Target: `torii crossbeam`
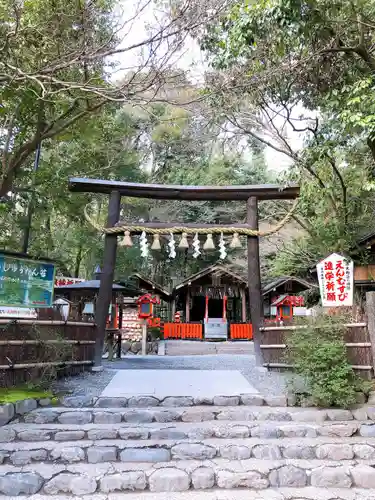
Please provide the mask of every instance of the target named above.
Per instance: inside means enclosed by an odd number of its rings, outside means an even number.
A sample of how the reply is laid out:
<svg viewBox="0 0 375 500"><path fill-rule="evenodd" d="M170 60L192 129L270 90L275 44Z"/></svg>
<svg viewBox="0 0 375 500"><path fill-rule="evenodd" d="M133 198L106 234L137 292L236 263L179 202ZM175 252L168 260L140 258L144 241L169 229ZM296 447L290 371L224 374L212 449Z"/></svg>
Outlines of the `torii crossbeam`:
<svg viewBox="0 0 375 500"><path fill-rule="evenodd" d="M112 181L97 179L71 178L69 182L69 190L75 192L103 193L109 195L109 203L108 216L106 229L115 228L117 232L105 233L103 273L102 271L96 314L96 323L95 366L101 367L107 315L110 303L116 258L118 230L122 196L130 197L171 200L204 201L247 201L247 219L246 224L239 224L233 223L236 227L250 230L254 232L258 231L258 201L265 200L287 200L296 199L299 195L299 186L295 185L281 186L272 184L239 186L187 186L144 184ZM248 269L248 284L251 322L253 327L254 348L257 364L262 365L260 329L263 323L263 308L261 290L259 249L259 236L255 234L247 235ZM171 223L157 223L158 228L165 228L166 235ZM200 224L199 227L208 229L214 225ZM183 224L192 227L195 225Z"/></svg>

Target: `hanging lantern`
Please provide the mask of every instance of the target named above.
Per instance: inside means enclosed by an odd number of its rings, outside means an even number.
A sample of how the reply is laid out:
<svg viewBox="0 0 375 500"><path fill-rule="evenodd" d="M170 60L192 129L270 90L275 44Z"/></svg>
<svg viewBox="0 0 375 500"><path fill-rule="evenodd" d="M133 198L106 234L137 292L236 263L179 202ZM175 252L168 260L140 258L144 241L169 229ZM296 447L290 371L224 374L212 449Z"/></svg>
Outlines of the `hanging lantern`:
<svg viewBox="0 0 375 500"><path fill-rule="evenodd" d="M189 248L189 244L187 238L187 233L182 233L180 241L178 247L180 249L185 249Z"/></svg>
<svg viewBox="0 0 375 500"><path fill-rule="evenodd" d="M169 257L173 259L176 257L175 242L173 233L171 233L170 236L170 240L168 244L169 249Z"/></svg>
<svg viewBox="0 0 375 500"><path fill-rule="evenodd" d="M160 251L161 249L160 239L160 235L158 234L154 234L153 237L153 242L151 247L151 251L152 250Z"/></svg>
<svg viewBox="0 0 375 500"><path fill-rule="evenodd" d="M132 247L133 245L133 243L130 235L130 231L125 231L123 239L119 242L119 246L124 247Z"/></svg>
<svg viewBox="0 0 375 500"><path fill-rule="evenodd" d="M147 236L144 230L141 234L140 238L140 242L141 256L145 258L147 257L149 252L148 251L148 246Z"/></svg>
<svg viewBox="0 0 375 500"><path fill-rule="evenodd" d="M234 233L231 241L229 245L229 246L231 249L242 248L242 245L240 240L239 235L238 233Z"/></svg>
<svg viewBox="0 0 375 500"><path fill-rule="evenodd" d="M220 238L219 247L220 259L224 259L226 258L227 254L225 246L225 242L224 238L223 233L221 233Z"/></svg>
<svg viewBox="0 0 375 500"><path fill-rule="evenodd" d="M214 250L215 248L215 246L213 240L212 234L208 233L207 236L206 240L203 246L203 249L206 250Z"/></svg>
<svg viewBox="0 0 375 500"><path fill-rule="evenodd" d="M198 233L196 233L194 237L193 243L192 245L194 250L193 255L194 258L198 258L201 253L199 247L200 247L200 243Z"/></svg>

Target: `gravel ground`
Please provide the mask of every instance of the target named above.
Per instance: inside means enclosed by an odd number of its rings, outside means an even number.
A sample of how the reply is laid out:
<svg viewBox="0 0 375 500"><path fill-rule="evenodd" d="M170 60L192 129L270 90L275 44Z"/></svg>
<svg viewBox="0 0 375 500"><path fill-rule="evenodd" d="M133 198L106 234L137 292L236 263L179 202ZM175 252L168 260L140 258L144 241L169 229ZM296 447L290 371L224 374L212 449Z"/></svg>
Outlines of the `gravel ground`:
<svg viewBox="0 0 375 500"><path fill-rule="evenodd" d="M97 373L85 372L80 375L63 378L55 382L53 386L53 391L56 393L63 393L68 392L73 395L78 396L88 395L93 396L99 396L112 379L116 372L116 370L106 369L102 372Z"/></svg>
<svg viewBox="0 0 375 500"><path fill-rule="evenodd" d="M74 395L86 395L99 396L114 375L115 370L132 369L152 369L187 370L238 370L262 395L278 395L286 393L286 383L290 379L290 375L284 373L270 372L255 368L255 357L243 355L201 355L199 356L133 356L109 362L104 361L105 370L100 373L85 373L79 376L63 379L56 383L56 389L62 391L72 391Z"/></svg>

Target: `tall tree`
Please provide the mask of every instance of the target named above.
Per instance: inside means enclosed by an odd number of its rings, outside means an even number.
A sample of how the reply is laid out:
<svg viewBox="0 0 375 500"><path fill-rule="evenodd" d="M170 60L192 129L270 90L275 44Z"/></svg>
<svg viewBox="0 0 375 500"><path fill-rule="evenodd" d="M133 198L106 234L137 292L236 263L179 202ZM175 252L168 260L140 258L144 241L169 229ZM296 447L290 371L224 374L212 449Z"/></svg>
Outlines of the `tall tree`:
<svg viewBox="0 0 375 500"><path fill-rule="evenodd" d="M240 0L229 3L225 14L208 25L201 37L201 43L210 60L212 69L207 82L221 122L245 136L255 138L278 152L287 156L292 164L286 179L299 181L303 187L299 211L294 216L307 235L299 246L301 254L308 256L305 268L328 250L346 251L354 247L356 239L370 222L368 217L369 207L373 207L372 178L374 125L373 108L365 103L372 100L374 61L373 52L375 3L356 1L329 2L325 0L271 0L255 3ZM303 147L297 147L290 135L303 135ZM291 255L284 259L283 269L291 270ZM294 262L299 271L302 263L296 249Z"/></svg>
<svg viewBox="0 0 375 500"><path fill-rule="evenodd" d="M178 10L167 3L163 11L170 13L169 19L159 8L156 22L147 30L143 40L139 38L133 27L146 10L151 8L152 0L126 1L124 10L118 0L32 0L25 2L14 0L0 0L0 139L1 159L0 198L11 191L15 177L29 167L30 158L40 142L57 137L74 126L85 117L96 112L104 105L115 102L139 103L151 101L169 78L169 71L174 54L181 46L188 33L210 17L197 10L193 1L187 0ZM114 78L113 71L122 69L122 78ZM125 70L118 62L121 57L127 61Z"/></svg>

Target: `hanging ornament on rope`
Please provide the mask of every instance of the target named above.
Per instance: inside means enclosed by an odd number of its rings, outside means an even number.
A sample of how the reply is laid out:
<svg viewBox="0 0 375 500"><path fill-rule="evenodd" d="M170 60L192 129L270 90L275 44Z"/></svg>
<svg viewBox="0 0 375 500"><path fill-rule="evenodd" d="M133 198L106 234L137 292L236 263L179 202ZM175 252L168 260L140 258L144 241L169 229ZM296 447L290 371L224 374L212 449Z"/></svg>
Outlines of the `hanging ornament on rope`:
<svg viewBox="0 0 375 500"><path fill-rule="evenodd" d="M227 254L225 246L225 242L224 238L223 233L221 233L220 238L219 245L219 249L220 259L224 260L227 256Z"/></svg>
<svg viewBox="0 0 375 500"><path fill-rule="evenodd" d="M124 247L132 247L133 245L133 243L130 235L130 231L125 231L123 239L119 242L119 246Z"/></svg>
<svg viewBox="0 0 375 500"><path fill-rule="evenodd" d="M236 231L233 235L232 239L229 245L229 246L231 249L242 248L242 245L240 240L239 235Z"/></svg>
<svg viewBox="0 0 375 500"><path fill-rule="evenodd" d="M169 249L169 257L173 259L176 257L175 242L174 236L172 232L170 235L170 240L168 244Z"/></svg>
<svg viewBox="0 0 375 500"><path fill-rule="evenodd" d="M141 255L144 259L145 258L148 256L149 252L147 237L146 233L144 230L141 234L140 239L140 243Z"/></svg>
<svg viewBox="0 0 375 500"><path fill-rule="evenodd" d="M178 247L180 249L185 249L189 248L189 244L187 238L187 233L182 233L180 241Z"/></svg>
<svg viewBox="0 0 375 500"><path fill-rule="evenodd" d="M160 235L158 234L154 234L153 237L153 242L151 247L151 251L152 250L160 251L161 249L160 239Z"/></svg>
<svg viewBox="0 0 375 500"><path fill-rule="evenodd" d="M203 246L203 249L206 250L214 250L215 248L215 247L212 234L208 233L207 236L206 240Z"/></svg>
<svg viewBox="0 0 375 500"><path fill-rule="evenodd" d="M194 237L192 245L194 249L193 256L194 258L198 258L201 254L199 247L200 247L200 243L198 233L196 233Z"/></svg>

